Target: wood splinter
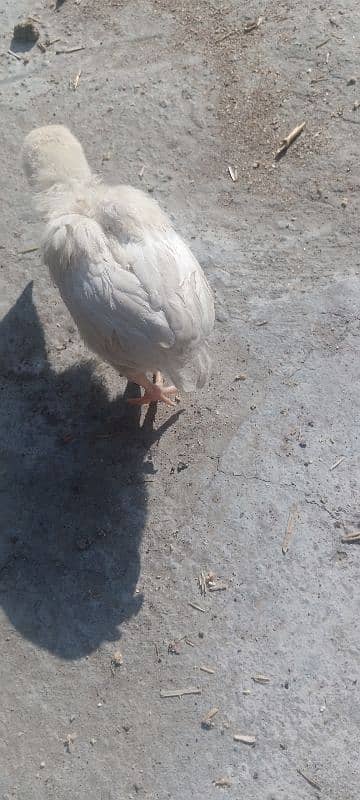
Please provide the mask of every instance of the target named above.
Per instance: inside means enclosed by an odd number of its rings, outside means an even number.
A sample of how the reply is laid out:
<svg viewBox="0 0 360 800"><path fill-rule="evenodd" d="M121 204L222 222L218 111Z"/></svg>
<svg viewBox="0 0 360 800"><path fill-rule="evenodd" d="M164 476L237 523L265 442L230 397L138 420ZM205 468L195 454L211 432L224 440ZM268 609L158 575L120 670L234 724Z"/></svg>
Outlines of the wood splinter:
<svg viewBox="0 0 360 800"><path fill-rule="evenodd" d="M290 145L295 141L305 128L306 123L305 121L298 125L283 139L281 144L275 155L275 159L276 161L283 157L287 151Z"/></svg>
<svg viewBox="0 0 360 800"><path fill-rule="evenodd" d="M282 553L285 555L288 551L291 538L293 534L294 526L296 520L298 516L298 510L295 504L291 509L289 514L288 521L282 545Z"/></svg>

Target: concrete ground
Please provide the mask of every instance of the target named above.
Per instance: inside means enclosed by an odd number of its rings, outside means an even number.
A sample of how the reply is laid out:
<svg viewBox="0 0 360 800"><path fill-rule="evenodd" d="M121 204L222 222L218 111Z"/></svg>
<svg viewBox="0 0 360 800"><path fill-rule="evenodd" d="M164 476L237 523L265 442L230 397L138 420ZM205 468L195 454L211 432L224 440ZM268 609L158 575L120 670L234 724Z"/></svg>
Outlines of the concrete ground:
<svg viewBox="0 0 360 800"><path fill-rule="evenodd" d="M0 240L1 513L0 566L1 617L0 800L91 800L229 798L252 800L356 800L359 796L359 545L342 542L343 535L359 528L359 257L358 253L360 81L359 59L360 9L353 1L243 0L66 0L55 10L53 0L1 0L0 98L2 202ZM110 182L129 182L152 193L172 216L203 265L216 294L217 322L213 343L214 373L210 386L196 396L183 399L175 416L166 407L140 421L123 401L124 382L109 368L90 359L35 250L41 230L18 162L24 135L35 125L64 121L80 137L93 167ZM14 23L28 14L40 19L41 41L59 39L43 51L11 42ZM307 128L279 162L273 157L284 136L303 120ZM202 571L227 589L200 594L197 580ZM161 694L191 688L200 692L177 698ZM207 728L201 722L212 708L219 709ZM234 740L238 734L256 737L255 745ZM262 16L259 27L245 33L246 25ZM290 538L286 555L281 550L287 528Z"/></svg>

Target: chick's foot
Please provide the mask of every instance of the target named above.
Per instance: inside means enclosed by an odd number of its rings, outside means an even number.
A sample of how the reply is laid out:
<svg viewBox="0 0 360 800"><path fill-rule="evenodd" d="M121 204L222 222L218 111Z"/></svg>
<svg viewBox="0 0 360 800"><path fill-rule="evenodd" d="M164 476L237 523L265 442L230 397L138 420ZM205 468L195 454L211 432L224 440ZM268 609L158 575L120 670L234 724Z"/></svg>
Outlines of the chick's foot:
<svg viewBox="0 0 360 800"><path fill-rule="evenodd" d="M170 398L178 393L175 386L171 386L167 387L163 385L163 379L160 372L156 372L152 383L147 379L145 374L128 375L128 379L145 389L145 393L141 398L130 398L127 402L133 405L144 405L153 403L162 402L169 406L173 407L177 404Z"/></svg>

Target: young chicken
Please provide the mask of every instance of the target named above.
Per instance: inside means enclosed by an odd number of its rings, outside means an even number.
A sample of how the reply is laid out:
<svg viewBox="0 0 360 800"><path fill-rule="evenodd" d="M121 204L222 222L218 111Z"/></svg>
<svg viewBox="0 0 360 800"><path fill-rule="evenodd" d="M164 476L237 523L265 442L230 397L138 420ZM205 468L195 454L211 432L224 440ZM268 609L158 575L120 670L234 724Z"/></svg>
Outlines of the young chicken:
<svg viewBox="0 0 360 800"><path fill-rule="evenodd" d="M43 245L43 258L57 287L87 346L121 374L145 389L144 395L132 402L144 404L160 401L174 406L173 397L178 390L190 392L202 387L210 375L210 360L207 341L214 324L214 306L212 292L200 266L157 203L140 190L127 186L106 186L92 174L80 144L65 126L52 125L33 130L25 139L23 151L23 164L30 186L37 194L39 207L47 221ZM164 386L160 372L165 372L174 385ZM147 373L153 373L153 383Z"/></svg>

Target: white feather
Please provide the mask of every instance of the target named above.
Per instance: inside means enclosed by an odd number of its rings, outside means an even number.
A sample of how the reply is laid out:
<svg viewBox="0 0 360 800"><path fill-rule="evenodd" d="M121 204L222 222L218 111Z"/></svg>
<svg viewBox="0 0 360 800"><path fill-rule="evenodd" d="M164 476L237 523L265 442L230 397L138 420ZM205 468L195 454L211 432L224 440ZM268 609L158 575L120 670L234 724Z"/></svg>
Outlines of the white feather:
<svg viewBox="0 0 360 800"><path fill-rule="evenodd" d="M44 260L85 342L99 356L110 363L122 374L160 370L166 373L180 390L191 391L204 385L209 376L210 364L207 341L214 324L214 309L212 293L199 264L154 200L138 190L126 186L106 187L92 179L62 181L60 175L54 185L39 198L49 220L44 239ZM44 158L40 164L44 175ZM45 141L49 150L49 136Z"/></svg>

